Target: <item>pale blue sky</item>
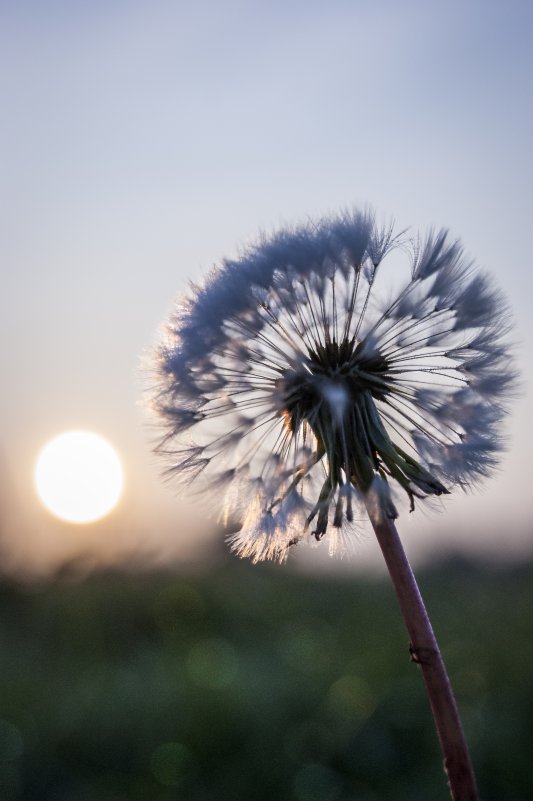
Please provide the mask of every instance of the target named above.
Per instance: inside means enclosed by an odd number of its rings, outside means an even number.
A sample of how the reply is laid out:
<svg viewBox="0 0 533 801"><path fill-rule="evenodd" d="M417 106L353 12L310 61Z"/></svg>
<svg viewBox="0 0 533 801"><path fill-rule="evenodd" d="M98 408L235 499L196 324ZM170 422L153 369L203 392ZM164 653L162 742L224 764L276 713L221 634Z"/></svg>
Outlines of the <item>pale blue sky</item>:
<svg viewBox="0 0 533 801"><path fill-rule="evenodd" d="M533 343L531 247L528 238L533 217L532 5L528 2L289 2L11 2L0 2L1 204L2 291L0 322L3 382L0 467L6 499L4 537L19 560L89 548L119 552L130 545L165 555L186 550L181 507L171 490L161 486L140 407L139 361L176 294L220 257L233 254L238 243L280 223L364 203L414 229L445 226L462 239L468 252L497 277L515 311L524 379ZM516 403L511 425L512 447L501 472L476 495L451 501L449 514L401 521L414 553L458 544L486 553L500 541L511 554L533 543L533 509L529 462L533 441L529 399ZM83 533L51 522L34 498L30 477L36 451L53 434L71 427L93 428L111 439L125 460L128 490L121 508L107 521Z"/></svg>

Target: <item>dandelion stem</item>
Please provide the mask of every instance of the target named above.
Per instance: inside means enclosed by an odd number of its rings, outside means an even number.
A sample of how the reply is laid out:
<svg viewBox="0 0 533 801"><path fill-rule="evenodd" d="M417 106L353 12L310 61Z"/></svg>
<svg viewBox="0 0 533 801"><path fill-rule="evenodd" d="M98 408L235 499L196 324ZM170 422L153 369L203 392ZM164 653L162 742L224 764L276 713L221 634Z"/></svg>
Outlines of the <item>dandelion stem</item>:
<svg viewBox="0 0 533 801"><path fill-rule="evenodd" d="M453 801L479 801L473 770L455 699L443 659L413 573L394 523L368 504L367 510L385 560L410 638L410 650L413 661L421 667L442 752L451 795Z"/></svg>

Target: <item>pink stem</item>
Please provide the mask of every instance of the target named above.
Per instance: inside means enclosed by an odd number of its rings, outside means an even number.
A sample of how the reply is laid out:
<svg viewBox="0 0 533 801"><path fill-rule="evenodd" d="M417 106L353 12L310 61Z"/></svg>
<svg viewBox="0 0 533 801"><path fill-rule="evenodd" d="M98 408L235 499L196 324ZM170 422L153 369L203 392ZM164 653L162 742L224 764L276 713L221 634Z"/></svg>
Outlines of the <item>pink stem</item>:
<svg viewBox="0 0 533 801"><path fill-rule="evenodd" d="M385 560L409 635L412 659L421 667L444 760L444 765L453 801L479 801L473 770L457 707L444 662L413 573L401 543L399 535L394 523L373 508L373 504L367 504L367 510Z"/></svg>

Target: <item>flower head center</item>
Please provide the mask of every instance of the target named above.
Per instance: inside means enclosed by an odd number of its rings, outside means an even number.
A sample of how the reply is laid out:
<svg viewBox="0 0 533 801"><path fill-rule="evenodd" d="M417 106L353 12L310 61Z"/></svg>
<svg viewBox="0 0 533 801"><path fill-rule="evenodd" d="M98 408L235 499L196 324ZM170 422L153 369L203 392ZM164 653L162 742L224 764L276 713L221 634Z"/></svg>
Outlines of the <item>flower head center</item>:
<svg viewBox="0 0 533 801"><path fill-rule="evenodd" d="M325 457L326 478L317 504L308 521L317 516L315 535L318 540L325 533L328 521L328 510L336 491L342 488L354 487L365 492L369 490L376 475L394 477L403 487L411 499L412 506L417 492L440 494L448 490L391 439L384 425L377 403L388 402L388 397L395 393L395 381L386 358L366 341L356 342L352 339L339 342L329 339L324 343L317 343L299 367L287 369L277 385L281 395L282 415L289 433L296 436L301 431L305 443L309 429L314 436L316 461ZM338 507L335 515L336 525L341 525L343 513L343 495L338 495ZM344 513L350 515L348 506Z"/></svg>
<svg viewBox="0 0 533 801"><path fill-rule="evenodd" d="M317 435L315 423L320 416L323 426L328 418L333 422L338 422L363 401L363 396L369 393L376 398L383 398L391 379L387 377L388 362L378 351L368 352L363 341L356 343L354 339L345 339L341 342L329 339L324 343L315 343L314 349L309 349L307 358L299 369L288 369L278 383L282 396L283 412L291 431L296 431L305 420Z"/></svg>

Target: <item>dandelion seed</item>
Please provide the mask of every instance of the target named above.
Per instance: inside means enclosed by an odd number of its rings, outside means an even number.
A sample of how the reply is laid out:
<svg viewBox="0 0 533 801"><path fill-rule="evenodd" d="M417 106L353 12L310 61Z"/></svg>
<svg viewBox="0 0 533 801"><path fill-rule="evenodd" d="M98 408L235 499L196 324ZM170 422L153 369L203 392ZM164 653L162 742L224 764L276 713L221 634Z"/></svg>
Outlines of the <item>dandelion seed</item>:
<svg viewBox="0 0 533 801"><path fill-rule="evenodd" d="M412 511L419 499L448 494L454 486L469 487L494 469L502 446L500 423L515 378L506 343L508 326L505 302L486 276L466 261L460 244L441 230L409 246L404 234L395 234L392 225L379 228L370 214L353 213L277 233L249 248L239 260L225 262L179 302L157 354L157 381L154 404L166 428L161 450L171 459L170 472L224 493L223 514L242 520L242 527L230 540L236 553L254 559L285 559L291 545L308 536L346 545L346 535L370 505L389 518L396 518L402 493ZM388 269L397 285L397 256L410 251L410 270L393 300L383 301Z"/></svg>

